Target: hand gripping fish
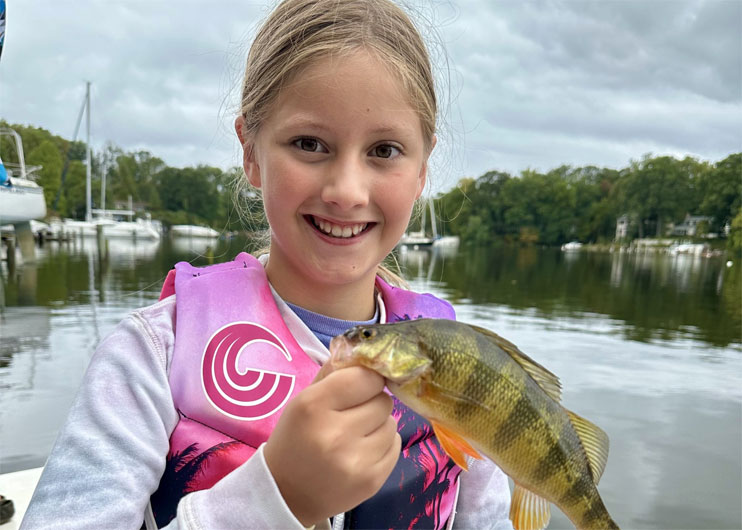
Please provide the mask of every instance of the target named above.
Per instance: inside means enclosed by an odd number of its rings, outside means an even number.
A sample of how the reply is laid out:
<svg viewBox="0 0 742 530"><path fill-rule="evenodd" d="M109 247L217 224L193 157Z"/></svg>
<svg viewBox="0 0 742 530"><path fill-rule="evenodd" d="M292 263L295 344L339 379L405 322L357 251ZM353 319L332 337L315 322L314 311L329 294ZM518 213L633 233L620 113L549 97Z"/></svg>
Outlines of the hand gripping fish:
<svg viewBox="0 0 742 530"><path fill-rule="evenodd" d="M481 459L480 452L494 461L515 483L511 504L510 517L516 530L544 529L550 520L550 503L556 504L579 529L618 529L606 509L596 487L607 461L609 439L602 429L560 406L561 386L556 376L521 352L515 345L486 329L448 320L420 319L389 324L358 326L331 341L331 369L352 365L366 366L385 377L390 391L408 406L429 420L444 450L463 469L467 470L466 454Z"/></svg>

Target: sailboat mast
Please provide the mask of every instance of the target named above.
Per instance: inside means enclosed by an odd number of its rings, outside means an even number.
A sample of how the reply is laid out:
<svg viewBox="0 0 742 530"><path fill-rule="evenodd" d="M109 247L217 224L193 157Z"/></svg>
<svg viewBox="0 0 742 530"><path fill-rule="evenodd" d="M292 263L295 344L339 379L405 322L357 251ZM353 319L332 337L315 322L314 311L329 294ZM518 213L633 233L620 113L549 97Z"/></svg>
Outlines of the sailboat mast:
<svg viewBox="0 0 742 530"><path fill-rule="evenodd" d="M86 84L86 127L87 131L86 150L86 221L92 221L92 215L91 211L92 207L91 172L91 156L90 133L90 88L91 82L87 81Z"/></svg>
<svg viewBox="0 0 742 530"><path fill-rule="evenodd" d="M426 218L427 208L423 207L422 209L422 213L420 225L420 233L423 237L424 236L426 227Z"/></svg>
<svg viewBox="0 0 742 530"><path fill-rule="evenodd" d="M435 211L433 198L429 197L428 201L430 210L431 217L431 221L432 233L433 239L438 239L438 234L436 220L436 215Z"/></svg>
<svg viewBox="0 0 742 530"><path fill-rule="evenodd" d="M104 211L106 207L105 203L106 185L106 180L107 164L104 157L102 162L101 171L102 184L101 185L101 196L100 209Z"/></svg>

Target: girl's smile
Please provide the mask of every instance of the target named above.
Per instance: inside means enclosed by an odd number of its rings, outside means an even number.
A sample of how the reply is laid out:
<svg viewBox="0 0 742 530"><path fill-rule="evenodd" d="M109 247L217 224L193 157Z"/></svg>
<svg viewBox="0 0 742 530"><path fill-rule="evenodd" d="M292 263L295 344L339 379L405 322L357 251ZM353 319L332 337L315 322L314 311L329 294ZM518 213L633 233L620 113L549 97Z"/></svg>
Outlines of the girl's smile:
<svg viewBox="0 0 742 530"><path fill-rule="evenodd" d="M351 238L356 238L364 236L365 232L373 227L376 223L363 222L357 223L338 222L306 214L305 219L323 235L328 237L330 242L337 244L347 244L343 240L347 240ZM332 241L334 240L340 240L342 241Z"/></svg>
<svg viewBox="0 0 742 530"><path fill-rule="evenodd" d="M275 289L288 301L326 315L359 320L373 314L373 292L377 267L395 246L407 226L413 205L424 188L429 150L424 139L419 115L410 104L400 83L374 54L362 50L320 59L304 69L285 85L254 138L241 138L245 151L244 165L247 177L253 186L262 188L263 202L271 229L270 257L266 270ZM242 135L241 120L237 119L238 134Z"/></svg>

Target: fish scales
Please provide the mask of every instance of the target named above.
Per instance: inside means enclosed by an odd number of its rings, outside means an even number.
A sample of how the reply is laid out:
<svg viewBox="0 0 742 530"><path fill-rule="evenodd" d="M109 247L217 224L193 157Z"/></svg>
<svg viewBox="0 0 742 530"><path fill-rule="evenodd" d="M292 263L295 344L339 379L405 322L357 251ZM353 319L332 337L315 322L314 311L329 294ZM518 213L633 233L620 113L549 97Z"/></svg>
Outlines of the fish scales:
<svg viewBox="0 0 742 530"><path fill-rule="evenodd" d="M521 367L499 347L481 335L474 335L475 342L456 340L445 348L440 347L431 353L433 381L443 388L458 388L463 396L469 398L459 404L460 408L469 408L467 427L461 434L475 441L486 440L489 432L489 446L475 445L497 462L508 475L519 478L518 483L529 489L539 489L545 498L560 505L596 504L597 490L591 481L583 479L588 473L586 460L582 457L581 444L563 408L547 395ZM470 386L463 386L456 374L463 359L468 366ZM458 352L448 355L446 350ZM462 406L475 403L480 406ZM436 331L439 337L446 334Z"/></svg>
<svg viewBox="0 0 742 530"><path fill-rule="evenodd" d="M423 319L392 324L358 327L332 341L333 361L337 366L360 364L376 370L388 379L390 390L409 406L427 418L453 431L495 462L520 486L557 505L580 528L618 528L608 514L598 492L583 444L567 412L521 364L518 354L534 363L513 346L490 332L452 321ZM517 354L505 351L514 347Z"/></svg>
<svg viewBox="0 0 742 530"><path fill-rule="evenodd" d="M563 451L558 451L560 434L555 434L555 430L561 431L568 418L554 401L548 398L528 374L502 350L480 336L472 335L473 340L454 339L446 350L439 348L431 351L433 381L442 388L456 388L467 399L454 403L451 412L455 415L458 409L468 409L464 435L476 441L489 440L483 452L492 453L495 460L506 462L514 462L512 466L502 465L504 471L526 477L538 474L543 458L552 453L563 455ZM523 447L528 447L528 456L541 455L542 459L537 461L522 458ZM462 374L467 374L467 386L462 379ZM524 486L532 482L526 479ZM440 416L449 416L445 411ZM468 352L479 352L478 356ZM439 339L434 342L446 343ZM449 355L446 351L457 352ZM446 336L443 332L437 335ZM551 460L546 462L551 466Z"/></svg>

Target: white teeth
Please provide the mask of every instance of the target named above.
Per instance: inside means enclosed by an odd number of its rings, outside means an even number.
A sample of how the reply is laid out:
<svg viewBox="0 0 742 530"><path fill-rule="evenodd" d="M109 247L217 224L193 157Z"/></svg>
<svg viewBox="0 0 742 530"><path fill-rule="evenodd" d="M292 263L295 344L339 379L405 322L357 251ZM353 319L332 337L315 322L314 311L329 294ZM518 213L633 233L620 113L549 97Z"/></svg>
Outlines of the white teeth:
<svg viewBox="0 0 742 530"><path fill-rule="evenodd" d="M367 227L367 223L343 226L335 225L327 221L321 219L313 218L315 226L320 229L323 233L340 238L348 238L357 235Z"/></svg>

